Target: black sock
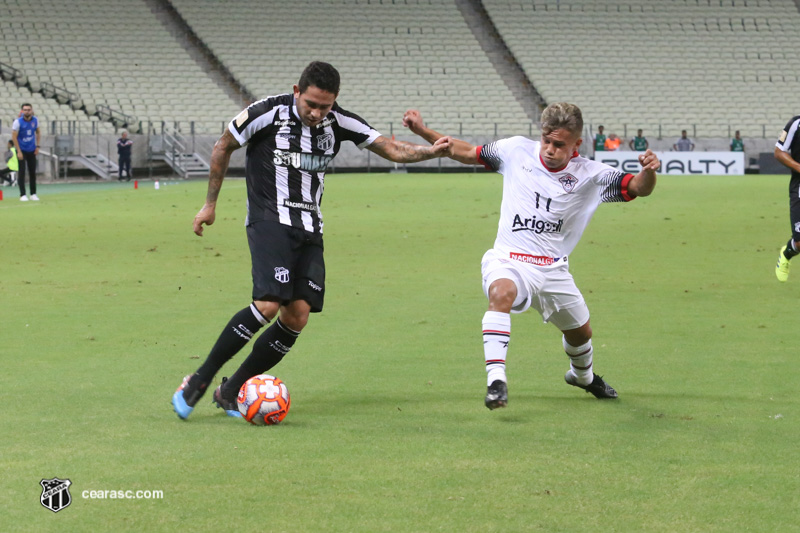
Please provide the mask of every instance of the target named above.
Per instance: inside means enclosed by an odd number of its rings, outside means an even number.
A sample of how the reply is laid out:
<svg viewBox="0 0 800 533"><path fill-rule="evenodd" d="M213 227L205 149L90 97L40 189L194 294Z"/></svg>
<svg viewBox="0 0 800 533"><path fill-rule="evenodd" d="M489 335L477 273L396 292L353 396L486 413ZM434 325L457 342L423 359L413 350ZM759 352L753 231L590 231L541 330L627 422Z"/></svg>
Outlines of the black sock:
<svg viewBox="0 0 800 533"><path fill-rule="evenodd" d="M790 238L783 253L785 258L788 260L790 260L795 256L799 254L800 252L796 251L793 245L793 239Z"/></svg>
<svg viewBox="0 0 800 533"><path fill-rule="evenodd" d="M196 373L197 378L204 382L210 382L221 367L245 346L253 336L267 321L260 313L255 306L251 304L234 315L220 335L206 360Z"/></svg>
<svg viewBox="0 0 800 533"><path fill-rule="evenodd" d="M264 373L278 364L289 351L300 333L293 331L281 323L279 318L255 342L251 353L237 370L225 383L221 391L224 398L233 400L241 387L251 377Z"/></svg>
<svg viewBox="0 0 800 533"><path fill-rule="evenodd" d="M183 393L185 403L193 408L205 393L208 387L209 382L199 379L198 374L194 373L190 378L186 386L183 388Z"/></svg>

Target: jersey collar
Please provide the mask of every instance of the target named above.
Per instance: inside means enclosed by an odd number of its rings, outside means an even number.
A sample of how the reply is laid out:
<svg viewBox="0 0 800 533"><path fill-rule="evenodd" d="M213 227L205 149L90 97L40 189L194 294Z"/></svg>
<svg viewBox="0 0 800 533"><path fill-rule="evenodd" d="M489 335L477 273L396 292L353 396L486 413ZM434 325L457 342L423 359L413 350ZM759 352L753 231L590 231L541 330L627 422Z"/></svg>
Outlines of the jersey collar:
<svg viewBox="0 0 800 533"><path fill-rule="evenodd" d="M575 150L567 163L562 166L558 168L549 168L542 158L540 153L538 154L540 162L544 168L548 171L552 173L556 173L561 171L565 169L569 164L573 158L579 156L579 153Z"/></svg>

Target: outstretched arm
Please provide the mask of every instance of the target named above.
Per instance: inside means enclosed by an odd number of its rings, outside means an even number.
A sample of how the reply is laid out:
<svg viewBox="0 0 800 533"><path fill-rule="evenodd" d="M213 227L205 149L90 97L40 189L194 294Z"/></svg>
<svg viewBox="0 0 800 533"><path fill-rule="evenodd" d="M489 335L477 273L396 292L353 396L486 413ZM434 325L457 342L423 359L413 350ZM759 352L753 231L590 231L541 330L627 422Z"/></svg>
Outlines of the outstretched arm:
<svg viewBox="0 0 800 533"><path fill-rule="evenodd" d="M409 110L404 114L403 121L403 125L430 143L434 143L439 139L444 137L443 134L437 132L425 126L420 113L416 110ZM450 158L465 164L477 165L481 164L478 158L475 146L463 140L452 138L453 149Z"/></svg>
<svg viewBox="0 0 800 533"><path fill-rule="evenodd" d="M444 157L452 154L452 140L448 137L442 137L435 142L432 146L424 146L392 139L380 136L371 144L367 148L374 153L388 160L399 163L410 163L422 161L438 157Z"/></svg>
<svg viewBox="0 0 800 533"><path fill-rule="evenodd" d="M647 149L644 153L639 156L639 161L642 166L642 170L631 179L628 185L628 191L631 197L647 196L651 194L655 187L657 177L656 172L661 164L657 157L651 150Z"/></svg>
<svg viewBox="0 0 800 533"><path fill-rule="evenodd" d="M211 157L210 166L208 190L205 204L194 218L193 227L194 232L199 236L203 235L203 224L212 225L215 220L215 208L223 180L227 170L232 153L242 146L227 129L220 138L214 145Z"/></svg>

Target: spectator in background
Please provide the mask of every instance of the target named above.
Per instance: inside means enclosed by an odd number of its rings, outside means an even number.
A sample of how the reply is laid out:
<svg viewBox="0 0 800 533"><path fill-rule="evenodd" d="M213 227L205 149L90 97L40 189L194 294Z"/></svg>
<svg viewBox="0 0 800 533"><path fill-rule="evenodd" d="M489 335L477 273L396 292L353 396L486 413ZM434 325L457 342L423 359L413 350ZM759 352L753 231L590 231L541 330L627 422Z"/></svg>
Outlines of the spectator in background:
<svg viewBox="0 0 800 533"><path fill-rule="evenodd" d="M731 151L738 152L744 152L744 144L741 138L739 129L735 133L735 137L731 140L730 147Z"/></svg>
<svg viewBox="0 0 800 533"><path fill-rule="evenodd" d="M38 119L34 115L31 103L24 103L21 107L21 115L12 123L12 140L20 163L18 174L18 180L21 201L28 201L25 184L26 170L30 173L30 183L31 195L30 200L38 201L39 199L36 193L36 168L37 164L36 157L39 151L40 137L40 132L38 128Z"/></svg>
<svg viewBox="0 0 800 533"><path fill-rule="evenodd" d="M601 151L605 151L605 145L606 137L604 133L604 126L600 125L598 128L598 133L595 134L594 139L594 151L596 152Z"/></svg>
<svg viewBox="0 0 800 533"><path fill-rule="evenodd" d="M621 140L615 133L611 133L605 141L604 146L606 151L614 151L618 150L621 144Z"/></svg>
<svg viewBox="0 0 800 533"><path fill-rule="evenodd" d="M119 181L122 181L123 177L123 170L126 170L126 181L130 181L131 177L131 164L132 140L128 139L128 134L126 130L123 130L120 138L117 142L119 173Z"/></svg>
<svg viewBox="0 0 800 533"><path fill-rule="evenodd" d="M692 151L695 149L695 145L693 141L687 136L687 130L682 130L680 138L676 142L673 146L673 150L678 151Z"/></svg>
<svg viewBox="0 0 800 533"><path fill-rule="evenodd" d="M643 129L637 129L637 135L629 141L629 149L636 151L646 151L649 147L649 143L643 135Z"/></svg>
<svg viewBox="0 0 800 533"><path fill-rule="evenodd" d="M19 166L16 149L12 140L8 140L8 148L4 155L5 163L6 161L7 168L0 170L0 179L8 183L5 184L12 186L16 184L16 176L12 177L12 173L18 172Z"/></svg>

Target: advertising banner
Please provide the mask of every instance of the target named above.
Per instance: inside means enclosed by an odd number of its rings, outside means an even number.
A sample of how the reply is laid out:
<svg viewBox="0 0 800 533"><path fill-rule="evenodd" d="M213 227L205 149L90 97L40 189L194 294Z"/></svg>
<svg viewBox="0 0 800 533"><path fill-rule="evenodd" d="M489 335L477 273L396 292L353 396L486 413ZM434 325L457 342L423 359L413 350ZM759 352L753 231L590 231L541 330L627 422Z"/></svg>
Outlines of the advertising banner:
<svg viewBox="0 0 800 533"><path fill-rule="evenodd" d="M661 163L661 167L658 171L659 174L682 175L743 175L745 171L745 158L743 152L699 152L655 151ZM635 174L642 170L637 158L642 152L624 151L615 151L611 152L597 152L594 159L626 172Z"/></svg>

